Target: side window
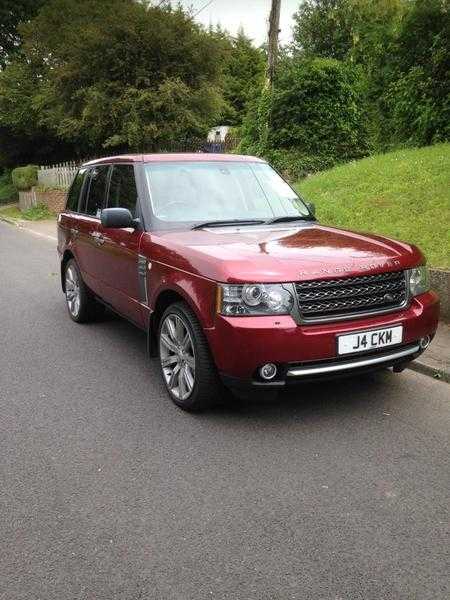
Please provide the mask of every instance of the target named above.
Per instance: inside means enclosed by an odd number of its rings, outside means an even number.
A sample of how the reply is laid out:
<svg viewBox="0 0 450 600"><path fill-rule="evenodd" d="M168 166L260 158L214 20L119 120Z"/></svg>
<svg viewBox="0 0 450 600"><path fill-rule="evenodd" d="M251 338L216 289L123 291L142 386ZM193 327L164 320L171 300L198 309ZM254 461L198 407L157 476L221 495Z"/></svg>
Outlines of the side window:
<svg viewBox="0 0 450 600"><path fill-rule="evenodd" d="M109 167L108 165L101 165L91 169L89 173L89 187L86 204L85 212L86 214L98 217L100 216L100 212L104 206Z"/></svg>
<svg viewBox="0 0 450 600"><path fill-rule="evenodd" d="M81 168L77 173L73 181L67 196L66 209L73 212L78 212L78 205L80 194L82 188L86 173L86 168Z"/></svg>
<svg viewBox="0 0 450 600"><path fill-rule="evenodd" d="M133 166L131 165L114 165L110 181L109 194L107 206L111 208L115 207L128 208L135 219L137 215L137 191Z"/></svg>

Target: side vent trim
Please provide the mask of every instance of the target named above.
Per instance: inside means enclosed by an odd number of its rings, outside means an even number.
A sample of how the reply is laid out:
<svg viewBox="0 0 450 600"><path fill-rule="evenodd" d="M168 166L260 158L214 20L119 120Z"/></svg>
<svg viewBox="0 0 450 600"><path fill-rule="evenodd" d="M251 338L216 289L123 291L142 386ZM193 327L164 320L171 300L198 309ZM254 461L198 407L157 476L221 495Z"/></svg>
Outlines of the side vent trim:
<svg viewBox="0 0 450 600"><path fill-rule="evenodd" d="M139 290L139 298L142 303L148 304L147 276L147 258L142 255L138 255L138 268Z"/></svg>

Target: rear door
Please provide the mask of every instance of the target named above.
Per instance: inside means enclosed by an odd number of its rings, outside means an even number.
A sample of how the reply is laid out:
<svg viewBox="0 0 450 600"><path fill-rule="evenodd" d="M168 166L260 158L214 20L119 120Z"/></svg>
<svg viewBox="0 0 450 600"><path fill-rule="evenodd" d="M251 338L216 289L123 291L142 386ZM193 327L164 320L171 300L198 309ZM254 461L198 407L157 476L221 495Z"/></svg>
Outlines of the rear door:
<svg viewBox="0 0 450 600"><path fill-rule="evenodd" d="M70 249L76 256L76 251L75 246L79 228L79 204L83 191L87 169L82 166L77 173L72 183L67 196L67 200L65 210L58 215L58 251L61 257L66 249Z"/></svg>
<svg viewBox="0 0 450 600"><path fill-rule="evenodd" d="M101 284L101 265L99 264L101 243L99 230L100 222L100 213L105 204L108 178L110 165L99 165L90 168L87 174L79 209L78 222L74 251L84 280L88 287L97 294L102 295Z"/></svg>
<svg viewBox="0 0 450 600"><path fill-rule="evenodd" d="M138 260L140 239L143 233L142 229L135 229L127 228L121 229L105 228L100 224L98 229L101 243L100 249L101 253L101 275L104 299L110 303L113 308L140 326L143 324L138 271ZM117 207L129 209L134 218L138 217L138 196L133 164L118 164L112 166L112 171L110 175L109 188L106 207L110 208Z"/></svg>

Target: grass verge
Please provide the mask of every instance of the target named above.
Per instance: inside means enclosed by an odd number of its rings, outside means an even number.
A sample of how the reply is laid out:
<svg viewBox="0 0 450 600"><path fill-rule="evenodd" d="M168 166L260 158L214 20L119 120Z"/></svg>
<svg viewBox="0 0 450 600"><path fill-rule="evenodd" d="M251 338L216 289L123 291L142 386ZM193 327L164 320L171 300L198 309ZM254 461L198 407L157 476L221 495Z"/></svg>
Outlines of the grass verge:
<svg viewBox="0 0 450 600"><path fill-rule="evenodd" d="M450 268L450 143L415 149L401 150L356 161L319 173L297 183L295 187L302 196L316 204L318 218L322 223L355 230L381 234L418 245L426 255L430 266Z"/></svg>
<svg viewBox="0 0 450 600"><path fill-rule="evenodd" d="M54 213L50 212L46 206L42 204L37 205L23 211L21 211L15 204L14 206L0 207L0 215L12 219L22 219L31 221L35 221L49 219L54 219L55 217Z"/></svg>

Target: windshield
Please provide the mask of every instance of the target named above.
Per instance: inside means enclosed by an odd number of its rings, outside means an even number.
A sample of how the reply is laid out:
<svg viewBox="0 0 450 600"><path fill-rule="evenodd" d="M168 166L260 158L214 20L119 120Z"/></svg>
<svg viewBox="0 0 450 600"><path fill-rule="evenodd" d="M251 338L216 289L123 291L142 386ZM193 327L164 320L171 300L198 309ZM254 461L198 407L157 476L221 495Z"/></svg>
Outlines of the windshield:
<svg viewBox="0 0 450 600"><path fill-rule="evenodd" d="M217 161L212 162L157 162L145 164L146 179L149 191L153 215L158 226L165 229L205 222L242 220L249 221L267 221L281 217L311 217L308 209L290 186L266 163Z"/></svg>

